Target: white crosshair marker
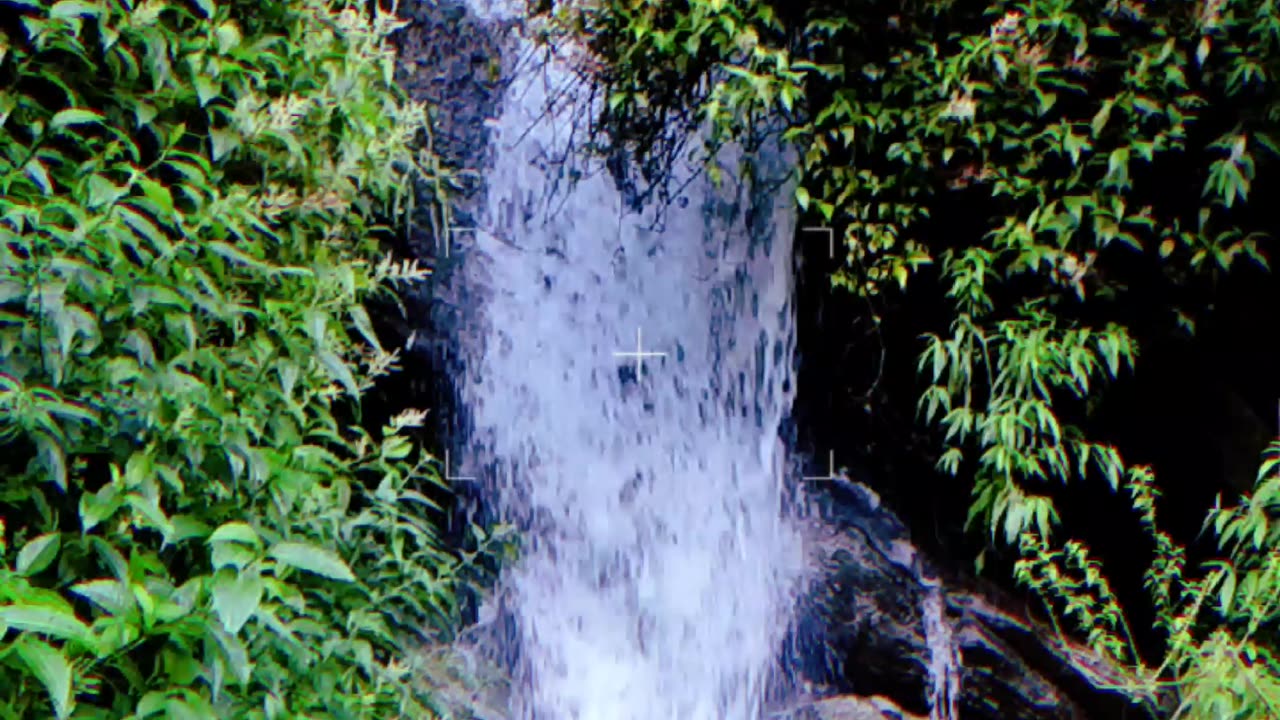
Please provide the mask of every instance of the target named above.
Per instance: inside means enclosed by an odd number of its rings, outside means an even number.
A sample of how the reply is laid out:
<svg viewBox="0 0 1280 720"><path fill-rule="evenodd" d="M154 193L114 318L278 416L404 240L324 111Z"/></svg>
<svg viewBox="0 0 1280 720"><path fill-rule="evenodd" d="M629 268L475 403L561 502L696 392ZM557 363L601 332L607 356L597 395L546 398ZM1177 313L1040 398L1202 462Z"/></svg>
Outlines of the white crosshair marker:
<svg viewBox="0 0 1280 720"><path fill-rule="evenodd" d="M838 476L834 463L834 452L832 449L829 453L829 470L827 475L823 476L805 476L801 479L808 481L831 481L843 479L843 473Z"/></svg>
<svg viewBox="0 0 1280 720"><path fill-rule="evenodd" d="M444 255L447 259L450 255L450 248L453 242L454 236L456 233L469 231L474 232L480 229L474 227L456 226L450 226L447 238L444 243Z"/></svg>
<svg viewBox="0 0 1280 720"><path fill-rule="evenodd" d="M826 232L829 246L829 257L834 260L834 249L835 245L833 228L824 226L812 226L802 228L802 232Z"/></svg>
<svg viewBox="0 0 1280 720"><path fill-rule="evenodd" d="M444 465L445 479L452 482L453 481L466 482L475 481L477 478L470 476L454 476L450 475L450 466L449 451L445 449Z"/></svg>
<svg viewBox="0 0 1280 720"><path fill-rule="evenodd" d="M639 382L642 375L642 370L644 358L649 357L663 357L667 354L664 352L647 352L643 351L641 331L638 327L637 332L637 342L636 351L632 352L626 352L616 351L613 353L615 357L635 357L636 361L636 381Z"/></svg>

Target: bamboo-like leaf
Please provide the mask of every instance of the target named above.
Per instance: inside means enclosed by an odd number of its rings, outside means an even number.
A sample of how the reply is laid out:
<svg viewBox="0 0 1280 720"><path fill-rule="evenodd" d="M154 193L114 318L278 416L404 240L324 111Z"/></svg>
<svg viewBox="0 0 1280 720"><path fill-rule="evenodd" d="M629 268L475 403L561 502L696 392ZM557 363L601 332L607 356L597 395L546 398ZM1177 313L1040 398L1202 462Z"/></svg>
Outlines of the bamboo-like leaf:
<svg viewBox="0 0 1280 720"><path fill-rule="evenodd" d="M356 304L349 306L348 313L355 328L370 346L375 348L382 349L379 342L371 320L363 305Z"/></svg>
<svg viewBox="0 0 1280 720"><path fill-rule="evenodd" d="M146 177L140 177L137 182L147 199L153 203L170 218L176 213L172 194L168 188L160 183Z"/></svg>

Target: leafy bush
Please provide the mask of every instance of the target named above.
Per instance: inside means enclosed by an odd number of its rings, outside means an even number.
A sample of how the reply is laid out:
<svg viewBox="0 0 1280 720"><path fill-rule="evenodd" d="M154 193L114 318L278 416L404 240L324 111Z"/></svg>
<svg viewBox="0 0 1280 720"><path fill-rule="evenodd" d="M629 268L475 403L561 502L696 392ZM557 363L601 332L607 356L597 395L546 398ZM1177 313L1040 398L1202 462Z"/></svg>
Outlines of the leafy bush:
<svg viewBox="0 0 1280 720"><path fill-rule="evenodd" d="M443 481L403 433L426 415L406 409L376 436L344 421L376 378L394 369L397 354L381 347L361 302L397 283L420 282L426 272L378 252L379 218L398 216L414 177L434 183L432 158L415 150L427 129L425 107L408 102L391 82L393 56L386 39L401 23L382 9L318 0L179 4L156 0L6 0L0 42L0 633L0 718L371 718L432 716L431 699L403 664L404 645L454 622L462 561L441 545L431 518L433 503L413 487Z"/></svg>
<svg viewBox="0 0 1280 720"><path fill-rule="evenodd" d="M881 307L929 265L942 286L950 327L926 337L918 367L927 384L919 408L946 446L939 467L974 479L970 518L997 543L1022 547L1017 575L1080 629L1099 653L1133 670L1124 688L1136 701L1163 704L1168 686L1176 690L1178 713L1193 717L1275 717L1280 668L1275 659L1280 532L1263 509L1280 502L1273 460L1242 507L1215 512L1213 525L1230 560L1207 566L1199 579L1184 578L1185 552L1155 523L1156 486L1148 468L1128 466L1116 448L1090 440L1079 421L1106 382L1132 367L1139 348L1122 312L1134 267L1172 288L1211 284L1242 261L1266 264L1246 209L1254 183L1280 150L1275 79L1280 72L1280 19L1271 0L1207 0L1195 3L1140 3L1123 0L1031 0L987 5L936 0L902 4L831 0L797 8L764 0L607 0L559 6L552 29L582 33L603 63L598 73L610 92L598 122L614 141L633 145L655 183L688 130L708 122L714 140L738 136L759 113L783 114L804 161L796 203L842 235L847 257L831 282ZM1143 665L1101 567L1080 543L1050 540L1061 522L1048 488L1089 474L1127 489L1157 551L1147 579L1168 651L1158 668ZM963 191L992 217L985 230L965 238L925 232L939 198ZM1171 325L1193 333L1197 306L1175 306ZM1188 189L1158 184L1161 174L1191 178Z"/></svg>

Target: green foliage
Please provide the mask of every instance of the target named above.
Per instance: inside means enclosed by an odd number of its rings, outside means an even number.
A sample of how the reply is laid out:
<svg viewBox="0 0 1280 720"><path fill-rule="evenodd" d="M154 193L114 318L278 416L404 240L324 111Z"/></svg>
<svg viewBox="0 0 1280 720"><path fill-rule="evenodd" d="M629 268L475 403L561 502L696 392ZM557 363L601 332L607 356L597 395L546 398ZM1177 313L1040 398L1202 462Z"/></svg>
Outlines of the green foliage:
<svg viewBox="0 0 1280 720"><path fill-rule="evenodd" d="M922 418L942 432L941 470L974 479L970 521L1024 554L1016 575L1077 629L1100 656L1132 671L1112 682L1136 701L1164 707L1171 688L1181 717L1276 718L1280 666L1276 665L1279 533L1267 513L1279 500L1274 456L1264 468L1255 495L1211 518L1227 560L1206 566L1197 580L1185 576L1185 551L1155 524L1156 484L1148 469L1127 466L1117 449L1088 438L1082 420L1106 382L1134 368L1139 342L1122 322L1129 268L1140 267L1171 285L1217 281L1240 262L1266 263L1245 210L1256 180L1279 151L1280 15L1273 0L1206 0L1194 3L1142 3L1119 0L1028 0L987 5L936 0L892 4L831 0L796 9L766 0L606 1L559 11L605 62L598 74L611 93L599 120L615 140L636 145L640 158L667 160L680 134L709 121L713 139L738 136L761 113L782 114L803 162L796 203L842 235L847 255L831 282L881 307L926 269L940 281L951 320L945 330L925 335L918 368L928 384L919 402ZM1048 488L1077 483L1093 474L1128 492L1156 551L1146 582L1168 644L1160 667L1144 666L1101 566L1078 541L1052 541L1060 521ZM956 238L930 224L939 199L960 192L992 215L984 232ZM1169 325L1193 333L1195 308L1175 307ZM1171 172L1187 178L1191 192L1171 192L1155 178Z"/></svg>
<svg viewBox="0 0 1280 720"><path fill-rule="evenodd" d="M1275 148L1265 107L1260 118L1242 114L1239 125L1207 146L1216 155L1207 169L1201 206L1151 202L1134 190L1140 167L1183 152L1198 111L1215 91L1229 97L1257 89L1233 80L1236 67L1277 62L1264 51L1280 32L1280 24L1246 22L1243 2L1229 28L1175 11L1147 18L1134 6L1031 2L987 13L995 21L972 33L904 45L862 93L867 97L798 128L796 136L812 140L810 176L825 197L846 191L844 226L851 264L834 281L861 293L879 293L884 279L895 275L904 287L910 258L893 250L928 214L920 198L976 184L988 188L998 213L984 242L941 249L942 272L956 316L949 338L930 336L923 364L946 391L926 396L926 404L943 409L941 424L956 442L944 463L953 473L969 427L999 426L1003 417L1015 417L1023 432L978 432L975 506L993 528L1003 521L1009 543L1045 513L1038 508L1049 500L1022 491L1020 483L1069 479L1084 473L1059 458L1079 454L1079 432L1052 419L1055 395L1085 396L1096 385L1132 365L1136 347L1126 328L1113 323L1095 330L1062 320L1073 302L1107 302L1123 294L1123 286L1104 271L1125 252L1160 254L1171 273L1229 269L1240 256L1262 261L1255 236L1234 225L1230 209L1247 195L1257 149ZM883 153L885 167L854 178L822 167L831 136L839 136L841 153ZM1197 61L1186 39L1228 37L1238 29L1250 40L1224 49L1221 67ZM1093 454L1113 486L1119 474L1119 459ZM1020 280L1023 299L993 299ZM949 26L975 23L979 19L942 14ZM1031 320L1006 321L1010 310ZM960 173L942 182L938 169Z"/></svg>
<svg viewBox="0 0 1280 720"><path fill-rule="evenodd" d="M391 82L393 55L386 39L401 23L381 9L316 0L233 4L152 0L7 0L0 48L0 611L0 718L370 718L434 716L431 701L402 662L405 644L454 623L462 562L442 546L430 515L435 505L414 486L443 481L405 435L426 413L405 410L376 436L340 420L377 377L394 369L397 354L380 347L361 302L393 285L421 281L426 272L379 254L377 218L397 215L415 176L434 183L429 158L413 149L426 131L424 107L407 102Z"/></svg>
<svg viewBox="0 0 1280 720"><path fill-rule="evenodd" d="M1100 655L1134 669L1130 676L1113 678L1116 687L1154 708L1160 706L1160 691L1167 683L1177 690L1176 703L1168 703L1172 717L1270 718L1280 715L1280 659L1276 655L1276 629L1280 614L1280 531L1266 509L1280 503L1280 444L1271 446L1260 473L1257 489L1236 508L1216 508L1208 517L1227 559L1204 564L1205 575L1196 579L1185 578L1185 550L1157 526L1154 505L1158 495L1151 472L1143 467L1130 468L1126 484L1141 522L1156 545L1155 560L1146 573L1145 583L1155 605L1158 628L1168 636L1167 651L1157 669L1145 666L1138 654L1117 599L1111 591L1101 567L1080 543L1070 541L1059 551L1032 532L1022 535L1023 556L1016 568L1017 577L1085 631L1088 644Z"/></svg>
<svg viewBox="0 0 1280 720"><path fill-rule="evenodd" d="M549 39L566 32L582 36L598 60L590 65L604 75L607 92L602 129L634 147L645 177L662 192L670 163L683 150L691 128L706 127L712 130L708 140L712 145L742 133L760 109L779 105L790 112L802 94L803 70L814 67L810 63L792 64L787 49L775 47L766 40L780 37L784 27L773 6L753 0L715 0L674 5L662 0L637 0L633 2L559 3L542 37ZM716 67L716 74L703 78L707 67ZM708 167L714 177L720 170Z"/></svg>
<svg viewBox="0 0 1280 720"><path fill-rule="evenodd" d="M926 389L922 401L926 421L940 418L949 447L939 462L949 474L958 474L965 444L975 444L982 450L975 472L975 499L969 521L980 518L995 538L999 528L1005 542L1013 543L1029 527L1048 536L1058 517L1050 498L1025 494L1018 480L1049 481L1084 475L1093 466L1115 490L1123 467L1116 449L1087 441L1076 427L1062 424L1052 410L1055 393L1086 398L1092 377L1101 372L1114 378L1123 363L1132 362L1131 342L1123 329L1113 325L1098 333L1087 328L1060 329L1058 317L1044 308L1044 302L1028 302L1019 307L1021 318L994 322L990 331L979 326L974 314L962 312L954 322L951 338L930 337L920 362L935 383ZM973 378L985 371L988 381L986 397L976 398Z"/></svg>

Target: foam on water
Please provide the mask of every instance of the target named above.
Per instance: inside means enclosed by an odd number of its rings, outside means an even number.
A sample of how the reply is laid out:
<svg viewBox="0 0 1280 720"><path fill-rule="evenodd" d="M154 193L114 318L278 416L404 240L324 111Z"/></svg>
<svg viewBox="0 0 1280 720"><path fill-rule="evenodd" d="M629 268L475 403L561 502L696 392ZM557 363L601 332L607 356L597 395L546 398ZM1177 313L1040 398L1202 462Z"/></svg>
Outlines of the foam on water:
<svg viewBox="0 0 1280 720"><path fill-rule="evenodd" d="M458 235L462 282L483 298L459 339L466 366L459 387L470 425L468 444L471 466L489 468L483 480L502 514L526 531L522 558L504 576L518 635L511 641L526 680L517 690L513 717L543 720L755 720L789 617L801 556L799 535L784 511L785 451L777 433L794 394L790 190L777 188L746 221L753 192L731 171L723 189L695 179L654 230L653 210L631 213L609 174L589 172L571 187L559 162L584 131L583 88L563 65L539 63L516 69L499 118L492 123L492 165L486 169L486 198L474 211L476 231ZM789 169L784 155L774 150L752 158L762 171L783 178ZM484 18L512 17L512 4L471 0L471 8ZM639 375L636 358L615 354L637 350L638 335L646 353ZM512 53L531 58L532 44L519 38Z"/></svg>

